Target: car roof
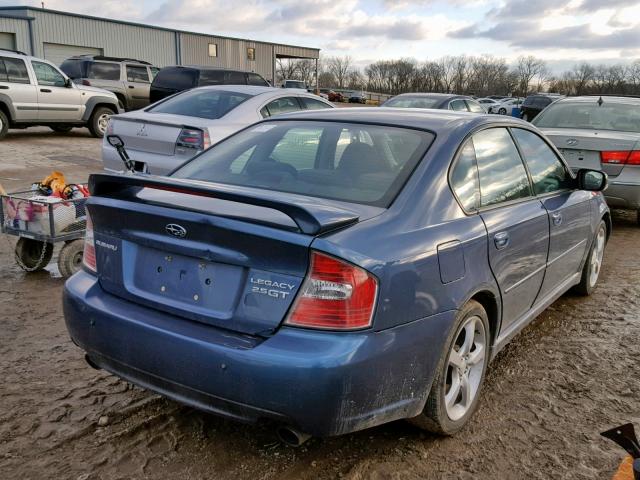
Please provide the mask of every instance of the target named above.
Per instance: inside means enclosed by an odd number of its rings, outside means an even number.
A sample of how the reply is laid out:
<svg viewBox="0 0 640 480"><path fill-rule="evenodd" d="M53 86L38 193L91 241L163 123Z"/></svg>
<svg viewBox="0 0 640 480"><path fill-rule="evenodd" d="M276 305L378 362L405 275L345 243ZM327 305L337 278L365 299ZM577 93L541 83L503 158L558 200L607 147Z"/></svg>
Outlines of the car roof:
<svg viewBox="0 0 640 480"><path fill-rule="evenodd" d="M414 93L405 93L397 95L393 98L408 96L428 98L438 98L442 99L451 98L472 98L464 95L445 93L430 93L416 92Z"/></svg>
<svg viewBox="0 0 640 480"><path fill-rule="evenodd" d="M529 123L512 117L432 109L395 108L391 107L381 108L367 107L359 108L339 108L304 111L279 115L265 120L266 121L291 120L297 119L305 120L329 121L371 124L379 124L428 130L436 133L443 132L464 126L470 129L483 124L507 124L516 126L529 125Z"/></svg>
<svg viewBox="0 0 640 480"><path fill-rule="evenodd" d="M557 101L557 103L598 103L601 97L603 104L610 103L623 104L627 104L640 105L640 98L638 97L619 96L597 95L587 95L585 96L566 97Z"/></svg>
<svg viewBox="0 0 640 480"><path fill-rule="evenodd" d="M190 91L197 90L219 90L231 92L244 93L252 95L258 95L271 92L276 93L288 93L281 88L263 86L241 85L225 84L223 85L202 86L191 89Z"/></svg>

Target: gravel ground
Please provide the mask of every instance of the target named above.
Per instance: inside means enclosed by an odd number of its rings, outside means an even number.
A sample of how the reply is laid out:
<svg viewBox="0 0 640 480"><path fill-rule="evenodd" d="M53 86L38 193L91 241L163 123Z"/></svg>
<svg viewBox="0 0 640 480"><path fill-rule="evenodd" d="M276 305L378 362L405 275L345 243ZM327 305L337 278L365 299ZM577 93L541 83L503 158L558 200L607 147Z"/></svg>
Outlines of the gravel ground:
<svg viewBox="0 0 640 480"><path fill-rule="evenodd" d="M599 287L589 299L566 294L520 334L492 363L480 407L471 424L455 437L442 439L423 433L402 421L337 438L313 439L297 450L279 444L270 428L233 423L168 401L86 365L81 351L70 342L64 326L60 298L63 282L54 267L37 274L24 274L12 260L13 237L0 239L0 479L129 479L134 478L181 479L406 479L488 479L609 478L624 455L621 450L598 436L599 432L628 420L640 426L640 386L636 378L640 353L640 233L631 215L616 214ZM0 143L0 181L8 191L28 186L54 169L61 169L73 181L83 181L89 172L99 170L99 143L82 128L61 136L43 128L12 133Z"/></svg>

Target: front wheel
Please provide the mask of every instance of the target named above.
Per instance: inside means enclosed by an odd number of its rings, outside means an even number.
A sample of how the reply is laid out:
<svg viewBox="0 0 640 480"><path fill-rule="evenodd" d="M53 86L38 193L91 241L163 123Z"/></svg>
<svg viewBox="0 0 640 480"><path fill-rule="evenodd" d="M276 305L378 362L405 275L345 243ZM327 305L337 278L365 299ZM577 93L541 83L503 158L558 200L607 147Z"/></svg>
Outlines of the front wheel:
<svg viewBox="0 0 640 480"><path fill-rule="evenodd" d="M7 135L9 126L9 121L5 113L1 110L0 111L0 139L2 139Z"/></svg>
<svg viewBox="0 0 640 480"><path fill-rule="evenodd" d="M452 435L464 427L476 409L489 358L490 333L487 314L484 309L478 302L471 300L460 311L445 348L424 409L420 415L408 420L413 424L431 432L443 435Z"/></svg>
<svg viewBox="0 0 640 480"><path fill-rule="evenodd" d="M500 108L498 113L501 115L506 115L507 112L505 108Z"/></svg>
<svg viewBox="0 0 640 480"><path fill-rule="evenodd" d="M91 133L94 137L101 138L105 135L107 129L109 117L113 115L113 111L106 107L97 107L93 112L90 118L89 122L88 127Z"/></svg>
<svg viewBox="0 0 640 480"><path fill-rule="evenodd" d="M605 247L606 246L607 228L605 222L601 220L596 230L596 234L591 246L586 262L583 268L581 280L579 284L575 287L575 291L580 294L587 296L591 294L597 283L601 271Z"/></svg>

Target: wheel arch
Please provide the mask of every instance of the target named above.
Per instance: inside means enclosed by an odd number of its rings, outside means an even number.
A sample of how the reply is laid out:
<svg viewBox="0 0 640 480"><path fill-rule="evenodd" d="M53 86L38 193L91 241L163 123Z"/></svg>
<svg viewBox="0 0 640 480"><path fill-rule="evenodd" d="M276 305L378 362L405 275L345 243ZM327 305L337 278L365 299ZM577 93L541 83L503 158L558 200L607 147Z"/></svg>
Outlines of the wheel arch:
<svg viewBox="0 0 640 480"><path fill-rule="evenodd" d="M483 289L476 292L472 295L470 297L466 303L471 300L478 302L484 309L487 314L489 325L491 341L491 345L494 345L499 333L501 321L501 301L499 295L488 289Z"/></svg>
<svg viewBox="0 0 640 480"><path fill-rule="evenodd" d="M606 227L607 231L606 236L607 234L607 242L612 232L612 222L611 215L609 211L607 211L602 217L602 218L605 222Z"/></svg>
<svg viewBox="0 0 640 480"><path fill-rule="evenodd" d="M118 102L117 97L97 96L89 99L85 106L86 108L82 119L84 122L88 122L93 114L96 108L103 107L109 108L115 114L119 113L118 106Z"/></svg>

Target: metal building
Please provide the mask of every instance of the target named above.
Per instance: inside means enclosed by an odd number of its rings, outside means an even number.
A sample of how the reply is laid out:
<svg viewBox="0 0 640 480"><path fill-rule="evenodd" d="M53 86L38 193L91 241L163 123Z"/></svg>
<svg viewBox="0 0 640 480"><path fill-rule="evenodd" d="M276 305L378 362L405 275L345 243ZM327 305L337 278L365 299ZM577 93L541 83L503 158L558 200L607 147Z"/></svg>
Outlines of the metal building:
<svg viewBox="0 0 640 480"><path fill-rule="evenodd" d="M277 58L314 59L317 64L319 49L204 34L135 23L101 18L47 9L24 6L10 7L0 7L0 48L16 49L58 64L70 56L84 54L102 54L108 56L131 58L147 61L159 67L170 65L209 65L255 72L274 83Z"/></svg>

